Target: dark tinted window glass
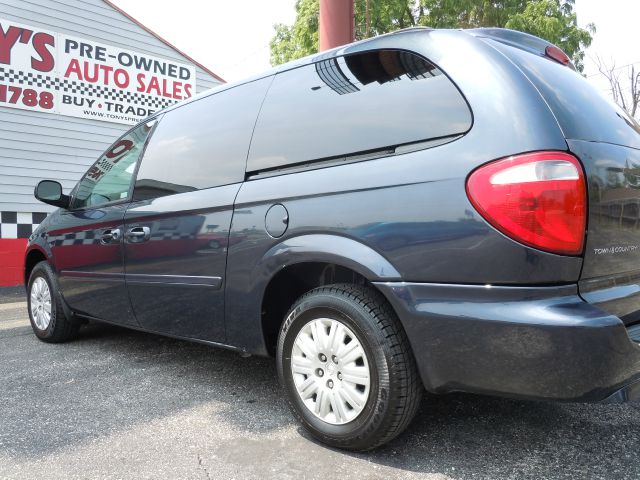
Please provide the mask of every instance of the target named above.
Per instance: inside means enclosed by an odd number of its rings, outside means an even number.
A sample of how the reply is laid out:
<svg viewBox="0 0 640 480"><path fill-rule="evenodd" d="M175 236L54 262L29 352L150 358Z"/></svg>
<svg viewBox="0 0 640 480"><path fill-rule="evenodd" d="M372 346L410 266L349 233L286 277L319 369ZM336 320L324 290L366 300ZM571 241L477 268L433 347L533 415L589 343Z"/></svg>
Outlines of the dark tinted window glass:
<svg viewBox="0 0 640 480"><path fill-rule="evenodd" d="M74 190L73 208L90 207L122 200L128 197L136 165L148 136L153 128L154 122L148 122L135 128L116 141L94 164L83 177Z"/></svg>
<svg viewBox="0 0 640 480"><path fill-rule="evenodd" d="M251 172L291 164L398 145L466 132L471 124L471 115L466 102L451 81L435 66L417 55L402 51L383 50L325 60L276 75L260 114L252 142L248 165Z"/></svg>
<svg viewBox="0 0 640 480"><path fill-rule="evenodd" d="M611 143L640 148L640 126L623 110L611 101L580 74L554 61L493 41L489 41L497 48L505 53L525 74L539 90L558 120L566 138Z"/></svg>
<svg viewBox="0 0 640 480"><path fill-rule="evenodd" d="M166 113L160 122L148 145L137 175L133 200L139 200L202 189L243 181L249 143L259 108L271 78L266 78L217 93Z"/></svg>

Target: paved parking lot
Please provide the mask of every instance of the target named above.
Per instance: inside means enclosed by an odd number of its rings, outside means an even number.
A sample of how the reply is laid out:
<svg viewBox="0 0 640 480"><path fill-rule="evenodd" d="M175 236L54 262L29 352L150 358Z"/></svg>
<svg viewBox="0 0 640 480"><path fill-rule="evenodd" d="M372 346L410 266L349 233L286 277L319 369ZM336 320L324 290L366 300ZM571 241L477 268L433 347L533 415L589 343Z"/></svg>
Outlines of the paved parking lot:
<svg viewBox="0 0 640 480"><path fill-rule="evenodd" d="M523 402L460 394L426 398L410 430L387 446L369 454L351 454L329 449L314 442L292 421L276 383L275 365L271 359L243 358L226 351L103 325L86 326L77 341L61 345L42 344L31 334L20 292L5 291L0 302L0 478L20 479L49 478L113 478L292 479L487 478L496 479L609 478L640 479L640 405L584 405Z"/></svg>

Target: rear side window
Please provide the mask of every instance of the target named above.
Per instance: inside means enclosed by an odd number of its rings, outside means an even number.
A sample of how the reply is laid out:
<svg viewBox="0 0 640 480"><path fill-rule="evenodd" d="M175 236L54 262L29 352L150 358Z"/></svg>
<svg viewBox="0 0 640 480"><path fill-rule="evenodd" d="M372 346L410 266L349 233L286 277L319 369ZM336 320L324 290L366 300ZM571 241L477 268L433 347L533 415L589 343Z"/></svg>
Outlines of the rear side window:
<svg viewBox="0 0 640 480"><path fill-rule="evenodd" d="M164 115L147 147L137 175L133 200L141 200L214 187L243 181L250 139L260 105L272 78L268 77L213 94L168 112Z"/></svg>
<svg viewBox="0 0 640 480"><path fill-rule="evenodd" d="M566 138L610 143L640 148L640 127L626 112L609 100L580 74L573 70L556 62L492 40L487 40L518 66L540 92L554 114Z"/></svg>
<svg viewBox="0 0 640 480"><path fill-rule="evenodd" d="M445 74L430 62L413 53L395 50L379 50L324 60L277 74L265 100L255 130L248 162L248 171L255 172L316 160L363 152L464 133L470 128L472 120L470 111L462 95Z"/></svg>

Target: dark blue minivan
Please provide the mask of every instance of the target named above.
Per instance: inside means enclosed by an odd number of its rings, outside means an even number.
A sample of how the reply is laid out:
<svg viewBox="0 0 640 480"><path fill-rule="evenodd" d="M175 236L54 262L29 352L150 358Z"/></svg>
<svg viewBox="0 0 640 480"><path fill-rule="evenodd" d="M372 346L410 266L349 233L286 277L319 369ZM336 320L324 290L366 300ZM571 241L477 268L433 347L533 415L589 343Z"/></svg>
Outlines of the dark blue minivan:
<svg viewBox="0 0 640 480"><path fill-rule="evenodd" d="M249 80L220 87L150 117L127 132L102 155L67 196L57 182L42 181L34 192L38 199L58 207L31 236L24 263L33 332L44 342L69 340L88 319L234 349L242 354L275 355L281 384L295 417L315 436L329 445L355 450L373 449L398 435L413 418L424 390L435 394L457 391L556 401L618 402L640 398L640 128L632 118L600 96L557 47L530 35L502 29L438 30L415 28L359 42L283 65Z"/></svg>

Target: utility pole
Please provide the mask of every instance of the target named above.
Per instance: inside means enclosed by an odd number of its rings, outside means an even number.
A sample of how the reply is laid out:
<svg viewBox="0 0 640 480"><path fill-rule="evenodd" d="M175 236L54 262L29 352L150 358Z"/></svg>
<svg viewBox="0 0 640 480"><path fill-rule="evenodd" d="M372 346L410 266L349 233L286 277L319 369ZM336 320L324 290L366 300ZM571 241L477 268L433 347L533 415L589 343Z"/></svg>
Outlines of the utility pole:
<svg viewBox="0 0 640 480"><path fill-rule="evenodd" d="M370 21L369 4L369 0L366 0L366 13L365 15L366 19L365 38L369 38L370 36Z"/></svg>
<svg viewBox="0 0 640 480"><path fill-rule="evenodd" d="M352 42L354 39L354 0L320 0L319 37L319 50L322 51Z"/></svg>

